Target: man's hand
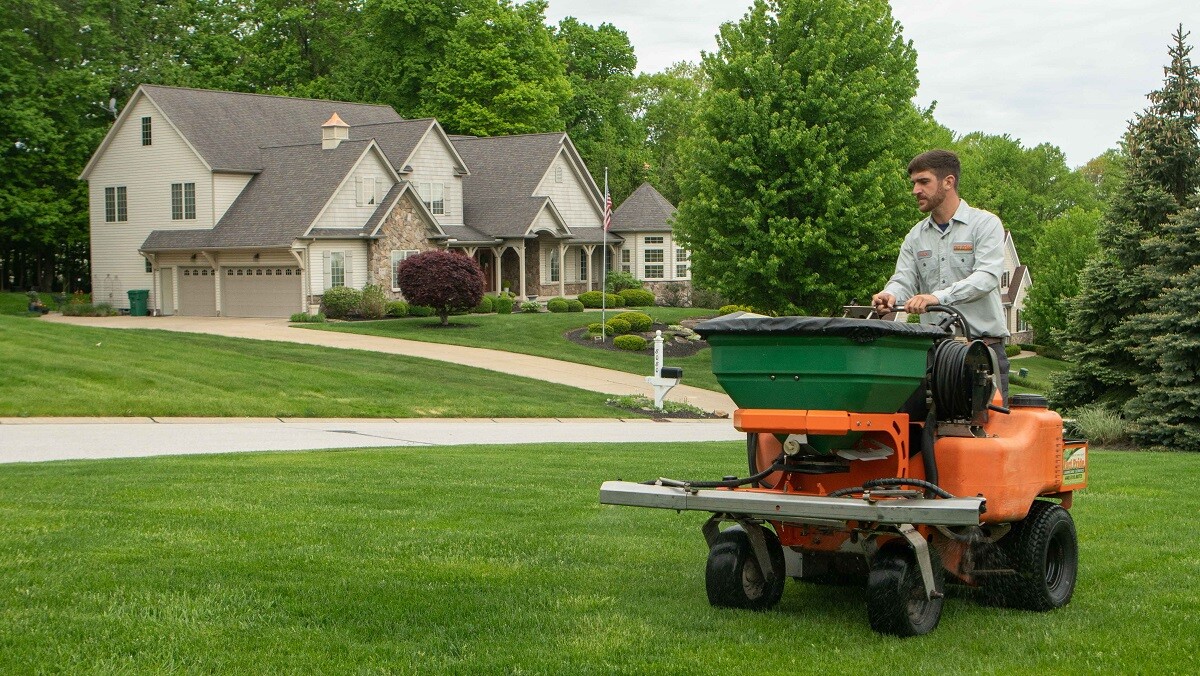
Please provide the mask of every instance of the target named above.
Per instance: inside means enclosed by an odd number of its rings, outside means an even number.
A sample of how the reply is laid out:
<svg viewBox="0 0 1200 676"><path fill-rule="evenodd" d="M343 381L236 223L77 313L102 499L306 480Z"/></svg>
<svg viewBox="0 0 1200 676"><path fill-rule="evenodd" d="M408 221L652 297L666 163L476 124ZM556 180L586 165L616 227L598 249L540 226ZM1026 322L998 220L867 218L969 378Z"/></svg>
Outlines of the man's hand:
<svg viewBox="0 0 1200 676"><path fill-rule="evenodd" d="M921 314L925 313L928 306L941 304L937 297L931 294L920 294L912 297L906 302L904 309L907 313Z"/></svg>
<svg viewBox="0 0 1200 676"><path fill-rule="evenodd" d="M895 298L891 293L885 292L876 293L872 298L872 306L876 312L882 315L891 312L894 308Z"/></svg>

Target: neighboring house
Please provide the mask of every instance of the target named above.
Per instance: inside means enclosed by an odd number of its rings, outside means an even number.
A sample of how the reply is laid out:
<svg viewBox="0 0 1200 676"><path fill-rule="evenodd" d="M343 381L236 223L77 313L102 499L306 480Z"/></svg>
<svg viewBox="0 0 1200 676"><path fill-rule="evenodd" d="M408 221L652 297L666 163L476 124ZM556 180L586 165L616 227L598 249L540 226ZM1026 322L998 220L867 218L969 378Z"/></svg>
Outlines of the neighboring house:
<svg viewBox="0 0 1200 676"><path fill-rule="evenodd" d="M93 298L128 308L128 289L150 289L149 308L163 314L242 316L284 316L317 308L327 288L379 284L393 297L400 297L396 272L402 259L419 251L448 247L479 259L491 290L507 287L526 296L573 295L598 285L603 240L601 195L565 133L491 138L449 138L435 119L405 120L385 106L144 85L137 89L80 176L89 182ZM610 256L619 250L621 238L608 234Z"/></svg>
<svg viewBox="0 0 1200 676"><path fill-rule="evenodd" d="M618 269L643 281L645 287L660 297L673 293L688 297L691 287L690 252L676 243L672 228L672 221L676 208L649 183L643 183L613 212L611 230L626 239L619 252Z"/></svg>
<svg viewBox="0 0 1200 676"><path fill-rule="evenodd" d="M1032 282L1028 268L1021 264L1010 232L1006 231L1005 235L1004 268L1000 286L1007 327L1010 333L1009 343L1034 343L1033 331L1023 316L1024 305Z"/></svg>

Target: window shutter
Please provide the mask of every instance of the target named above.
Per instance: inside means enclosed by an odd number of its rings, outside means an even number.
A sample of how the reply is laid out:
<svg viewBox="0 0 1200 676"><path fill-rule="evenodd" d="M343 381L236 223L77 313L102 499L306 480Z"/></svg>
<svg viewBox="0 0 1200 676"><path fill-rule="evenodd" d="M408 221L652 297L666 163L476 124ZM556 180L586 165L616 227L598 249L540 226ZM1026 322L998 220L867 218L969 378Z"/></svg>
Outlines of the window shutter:
<svg viewBox="0 0 1200 676"><path fill-rule="evenodd" d="M323 289L328 290L331 286L331 257L330 252L327 251L322 253L323 265Z"/></svg>
<svg viewBox="0 0 1200 676"><path fill-rule="evenodd" d="M353 256L351 252L347 251L344 256L344 283L346 287L354 288L358 288L357 285L352 282L352 264Z"/></svg>
<svg viewBox="0 0 1200 676"><path fill-rule="evenodd" d="M363 180L361 176L355 178L356 194L356 206L364 206L364 191Z"/></svg>

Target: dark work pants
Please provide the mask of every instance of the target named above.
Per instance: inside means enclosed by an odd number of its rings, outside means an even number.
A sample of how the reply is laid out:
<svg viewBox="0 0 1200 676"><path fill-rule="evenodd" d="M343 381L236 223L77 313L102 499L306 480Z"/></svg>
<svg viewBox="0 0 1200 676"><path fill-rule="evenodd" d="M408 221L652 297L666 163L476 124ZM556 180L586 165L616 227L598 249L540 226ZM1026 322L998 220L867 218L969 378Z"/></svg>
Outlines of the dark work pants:
<svg viewBox="0 0 1200 676"><path fill-rule="evenodd" d="M1003 399L1002 400L1003 405L1007 406L1009 399L1009 379L1010 363L1005 351L1005 346L1002 338L996 338L986 337L981 339L989 346L997 358L999 380Z"/></svg>

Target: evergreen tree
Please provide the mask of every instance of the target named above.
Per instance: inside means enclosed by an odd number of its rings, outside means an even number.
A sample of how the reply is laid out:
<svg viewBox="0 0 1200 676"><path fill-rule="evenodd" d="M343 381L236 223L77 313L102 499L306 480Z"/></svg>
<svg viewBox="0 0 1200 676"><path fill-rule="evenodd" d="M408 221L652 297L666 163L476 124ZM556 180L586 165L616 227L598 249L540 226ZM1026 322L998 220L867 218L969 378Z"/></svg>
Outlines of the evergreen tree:
<svg viewBox="0 0 1200 676"><path fill-rule="evenodd" d="M1149 383L1159 367L1154 352L1144 352L1148 315L1159 307L1159 296L1165 281L1188 270L1184 260L1156 261L1165 252L1163 236L1169 219L1180 212L1200 188L1200 139L1197 135L1197 114L1200 109L1200 78L1191 62L1181 26L1174 39L1163 88L1150 94L1150 106L1132 122L1124 140L1128 158L1124 177L1098 233L1099 251L1088 263L1081 278L1082 293L1071 302L1065 340L1074 365L1057 380L1052 396L1057 404L1069 408L1098 401L1120 409L1137 393L1138 381Z"/></svg>
<svg viewBox="0 0 1200 676"><path fill-rule="evenodd" d="M703 66L712 84L702 97L695 133L682 156L681 203L675 229L692 253L695 282L757 309L787 313L831 313L853 297L864 298L881 288L894 263L903 234L919 217L910 199L905 165L919 151L921 116L911 103L916 89L916 55L884 0L758 0L740 22L722 25L716 53L704 55Z"/></svg>

